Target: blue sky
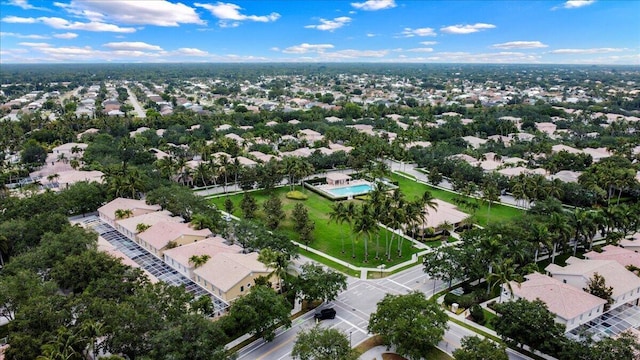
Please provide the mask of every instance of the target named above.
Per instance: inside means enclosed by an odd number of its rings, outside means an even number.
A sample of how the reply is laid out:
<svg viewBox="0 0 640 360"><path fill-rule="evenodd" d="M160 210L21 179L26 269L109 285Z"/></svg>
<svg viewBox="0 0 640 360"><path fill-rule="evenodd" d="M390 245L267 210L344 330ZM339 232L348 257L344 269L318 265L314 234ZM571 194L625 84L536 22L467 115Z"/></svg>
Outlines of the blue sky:
<svg viewBox="0 0 640 360"><path fill-rule="evenodd" d="M295 0L212 1L136 0L69 1L0 0L0 63L99 62L407 62L430 63L552 63L575 64L640 64L640 1L579 0L561 1L429 1L410 0L301 1Z"/></svg>

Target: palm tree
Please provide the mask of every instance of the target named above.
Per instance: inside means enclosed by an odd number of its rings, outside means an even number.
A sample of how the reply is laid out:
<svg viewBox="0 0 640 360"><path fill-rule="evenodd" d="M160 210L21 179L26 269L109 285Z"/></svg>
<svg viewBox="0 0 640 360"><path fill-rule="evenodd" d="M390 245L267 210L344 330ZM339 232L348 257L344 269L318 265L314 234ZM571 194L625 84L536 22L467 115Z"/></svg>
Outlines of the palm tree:
<svg viewBox="0 0 640 360"><path fill-rule="evenodd" d="M260 251L258 257L258 261L262 262L267 268L273 269L272 275L276 275L278 283L279 291L281 294L282 290L282 278L286 275L290 262L288 256L284 253L278 251L272 250L269 248L265 248Z"/></svg>
<svg viewBox="0 0 640 360"><path fill-rule="evenodd" d="M564 246L568 241L571 235L572 231L571 226L567 222L566 216L562 214L558 213L552 213L549 218L547 227L552 234L552 241L553 245L552 254L552 263L555 263L555 258L558 245Z"/></svg>
<svg viewBox="0 0 640 360"><path fill-rule="evenodd" d="M337 202L332 205L331 210L332 210L329 215L329 222L334 222L338 225L341 225L347 221L345 207L343 202ZM342 251L343 255L345 253L344 240L344 235L343 231L342 226L340 226L341 239Z"/></svg>
<svg viewBox="0 0 640 360"><path fill-rule="evenodd" d="M354 226L353 231L359 236L364 238L364 246L365 250L364 259L364 263L368 263L368 242L377 226L377 224L371 212L370 205L366 203L361 205L356 217Z"/></svg>
<svg viewBox="0 0 640 360"><path fill-rule="evenodd" d="M506 259L505 261L496 263L493 264L493 270L487 277L487 282L492 283L494 288L496 285L505 284L511 294L511 297L513 297L513 289L511 281L516 280L519 287L519 277L516 271L516 265L514 264L512 259ZM500 291L499 303L501 303L502 297L502 291Z"/></svg>
<svg viewBox="0 0 640 360"><path fill-rule="evenodd" d="M117 209L114 214L116 219L121 219L128 218L132 216L133 216L133 210L129 209Z"/></svg>
<svg viewBox="0 0 640 360"><path fill-rule="evenodd" d="M5 266L4 265L4 260L3 255L5 255L9 253L10 247L10 242L6 235L0 235L0 268Z"/></svg>
<svg viewBox="0 0 640 360"><path fill-rule="evenodd" d="M177 165L174 156L167 156L163 158L156 161L155 164L162 176L168 179L172 179L174 176L177 169Z"/></svg>
<svg viewBox="0 0 640 360"><path fill-rule="evenodd" d="M209 177L210 173L210 169L207 163L201 162L196 166L195 172L195 176L201 180L204 187L208 186L207 185L207 178Z"/></svg>
<svg viewBox="0 0 640 360"><path fill-rule="evenodd" d="M573 255L575 256L580 239L584 239L586 240L591 229L595 227L595 225L590 214L590 212L579 208L576 208L574 212L570 214L570 223L573 228L574 232L574 244Z"/></svg>
<svg viewBox="0 0 640 360"><path fill-rule="evenodd" d="M140 223L136 225L136 231L139 233L141 233L145 231L151 227L152 226L147 224L141 223Z"/></svg>
<svg viewBox="0 0 640 360"><path fill-rule="evenodd" d="M353 234L353 227L355 219L357 215L357 209L354 203L353 202L349 202L345 207L344 214L345 221L349 226L352 230ZM350 237L352 246L352 258L355 258L355 242L354 238L352 233Z"/></svg>
<svg viewBox="0 0 640 360"><path fill-rule="evenodd" d="M97 344L97 339L104 334L104 323L98 321L92 320L85 320L80 327L80 331L83 337L90 339L90 347L92 359L98 359L99 348Z"/></svg>
<svg viewBox="0 0 640 360"><path fill-rule="evenodd" d="M198 268L203 265L210 259L210 255L206 254L202 254L204 255L194 255L189 258L189 263L193 265L195 267L193 268Z"/></svg>

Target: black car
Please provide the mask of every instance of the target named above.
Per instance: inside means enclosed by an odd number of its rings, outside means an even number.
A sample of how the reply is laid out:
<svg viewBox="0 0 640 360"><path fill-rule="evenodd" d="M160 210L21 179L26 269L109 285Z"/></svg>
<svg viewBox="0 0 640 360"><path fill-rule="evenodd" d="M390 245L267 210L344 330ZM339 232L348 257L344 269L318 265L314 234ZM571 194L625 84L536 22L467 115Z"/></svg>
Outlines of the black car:
<svg viewBox="0 0 640 360"><path fill-rule="evenodd" d="M328 309L317 310L314 315L315 318L321 320L330 319L334 319L336 315L336 311L332 308L328 308Z"/></svg>

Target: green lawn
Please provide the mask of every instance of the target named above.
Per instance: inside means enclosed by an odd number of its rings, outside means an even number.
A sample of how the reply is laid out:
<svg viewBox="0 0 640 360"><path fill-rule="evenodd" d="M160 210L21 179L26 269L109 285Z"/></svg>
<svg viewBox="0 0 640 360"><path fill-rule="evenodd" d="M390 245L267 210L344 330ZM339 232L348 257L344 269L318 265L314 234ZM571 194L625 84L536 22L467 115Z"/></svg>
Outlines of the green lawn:
<svg viewBox="0 0 640 360"><path fill-rule="evenodd" d="M402 192L410 199L417 197L421 197L425 191L430 191L433 197L450 203L455 204L454 199L458 195L451 192L435 188L425 184L419 183L396 174L392 174L392 179L397 182ZM478 201L480 206L474 215L472 221L478 225L485 226L490 222L495 222L517 217L522 215L523 211L515 208L493 203L489 213L488 205L483 203L479 200L471 200ZM461 211L469 213L467 209L462 208Z"/></svg>
<svg viewBox="0 0 640 360"><path fill-rule="evenodd" d="M355 243L355 258L352 258L351 231L347 224L329 223L329 216L333 202L309 190L303 190L310 197L302 202L309 211L309 217L315 222L314 240L309 246L330 255L359 267L376 267L384 263L388 267L409 260L412 254L417 252L410 241L404 240L402 248L402 257L398 257L394 251L390 263L383 260L375 260L376 250L376 241L375 237L369 241L369 262L364 264L364 240L353 236ZM272 190L282 201L284 210L288 217L280 225L279 229L295 240L299 238L293 229L293 223L290 219L291 212L296 203L301 201L287 199L285 195L289 190L288 186ZM259 208L257 215L259 221L264 217L262 203L269 197L269 193L261 190L252 193L258 202ZM229 195L235 206L234 216L243 217L239 206L242 194ZM379 252L381 259L384 253L385 235L391 238L390 233L380 228L380 243ZM224 203L225 197L219 197L211 200L219 209L224 209ZM396 237L393 247L395 250L398 242ZM344 254L342 250L342 239L344 239ZM352 200L359 204L363 203L358 200Z"/></svg>

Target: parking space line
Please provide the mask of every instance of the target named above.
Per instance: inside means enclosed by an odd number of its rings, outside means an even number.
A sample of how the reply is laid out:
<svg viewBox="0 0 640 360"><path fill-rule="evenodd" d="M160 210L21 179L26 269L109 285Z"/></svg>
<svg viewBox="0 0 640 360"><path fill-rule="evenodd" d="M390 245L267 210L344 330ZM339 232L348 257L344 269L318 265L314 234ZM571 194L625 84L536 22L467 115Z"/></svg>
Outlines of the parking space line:
<svg viewBox="0 0 640 360"><path fill-rule="evenodd" d="M356 330L361 332L366 335L368 334L368 331L366 331L356 325L341 317L336 316L336 318L337 318L349 325L356 329Z"/></svg>

